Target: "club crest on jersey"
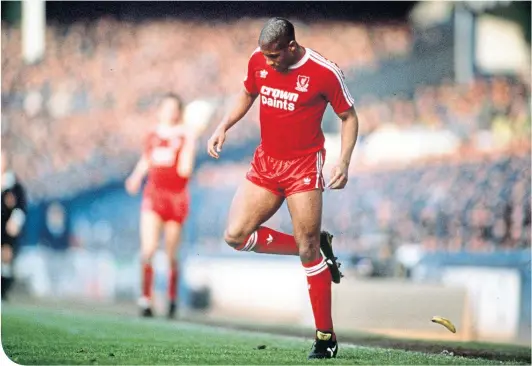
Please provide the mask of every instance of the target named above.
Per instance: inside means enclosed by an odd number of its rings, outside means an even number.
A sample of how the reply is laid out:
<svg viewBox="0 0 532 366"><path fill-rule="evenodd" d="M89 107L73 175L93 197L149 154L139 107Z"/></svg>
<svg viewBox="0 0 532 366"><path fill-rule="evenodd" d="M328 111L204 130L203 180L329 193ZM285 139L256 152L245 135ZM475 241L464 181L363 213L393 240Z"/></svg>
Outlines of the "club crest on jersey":
<svg viewBox="0 0 532 366"><path fill-rule="evenodd" d="M268 73L268 71L267 71L263 69L264 70L257 71L255 72L255 76L264 79L267 77Z"/></svg>
<svg viewBox="0 0 532 366"><path fill-rule="evenodd" d="M309 83L310 79L310 77L302 75L298 75L296 88L295 89L302 92L307 92L308 90Z"/></svg>

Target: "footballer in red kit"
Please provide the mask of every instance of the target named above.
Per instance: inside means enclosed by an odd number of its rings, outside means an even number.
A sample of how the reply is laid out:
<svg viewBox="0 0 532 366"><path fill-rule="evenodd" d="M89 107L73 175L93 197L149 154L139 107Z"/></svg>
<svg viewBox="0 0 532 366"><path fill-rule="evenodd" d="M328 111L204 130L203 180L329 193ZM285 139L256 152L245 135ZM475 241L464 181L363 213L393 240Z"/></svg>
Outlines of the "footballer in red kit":
<svg viewBox="0 0 532 366"><path fill-rule="evenodd" d="M148 317L153 316L151 300L154 273L151 262L159 243L159 238L164 231L166 253L169 260L168 289L168 318L174 317L177 307L178 271L178 263L175 256L179 246L182 226L187 218L189 207L189 197L187 187L193 168L195 157L195 137L182 123L183 103L177 95L169 94L162 99L159 111L159 124L147 137L142 156L134 170L126 181L126 190L132 195L138 192L143 180L147 175L147 180L143 193L141 208L140 233L141 237L142 275L142 295L139 301L142 315Z"/></svg>
<svg viewBox="0 0 532 366"><path fill-rule="evenodd" d="M254 154L246 179L237 191L232 203L224 236L225 241L236 250L281 255L298 255L307 276L308 288L316 326L315 340L308 358L336 358L338 347L331 314L331 282L339 283L342 275L332 249L332 234L321 230L322 204L322 193L325 188L342 189L347 184L348 170L358 133L358 120L354 107L354 102L346 85L343 74L338 66L315 51L297 44L294 27L287 19L275 17L269 20L262 29L258 42L259 47L251 55L243 88L234 107L209 139L207 149L212 158L219 158L228 130L246 114L257 99L260 106L260 119L261 141ZM322 169L325 161L324 136L321 127L323 115L329 103L342 122L341 133L341 150L339 159L334 165L329 183L325 185ZM292 220L293 235L279 232L262 225L275 214L286 199Z"/></svg>

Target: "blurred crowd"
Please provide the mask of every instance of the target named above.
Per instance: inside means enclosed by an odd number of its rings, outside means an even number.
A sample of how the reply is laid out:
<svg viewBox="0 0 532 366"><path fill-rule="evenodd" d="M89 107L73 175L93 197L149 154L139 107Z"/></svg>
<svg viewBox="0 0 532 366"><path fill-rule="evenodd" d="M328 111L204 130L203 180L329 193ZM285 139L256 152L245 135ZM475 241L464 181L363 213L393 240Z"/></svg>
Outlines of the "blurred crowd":
<svg viewBox="0 0 532 366"><path fill-rule="evenodd" d="M462 142L482 145L482 141L474 141L485 136L491 138L488 143L495 147L503 147L515 140L529 140L530 134L530 96L529 89L524 83L504 77L479 78L467 84L456 84L446 80L439 85L422 85L418 87L412 97L397 95L387 99L379 100L369 97L357 101L357 109L361 120L360 133L364 136L379 128L382 124L389 123L401 128L409 128L420 126L432 129L447 129L453 132Z"/></svg>
<svg viewBox="0 0 532 366"><path fill-rule="evenodd" d="M425 250L468 251L491 251L497 249L507 250L529 248L531 244L531 199L530 150L525 149L504 154L472 155L465 158L457 156L430 163L426 162L405 168L377 171L356 172L352 174L348 185L343 191L325 192L323 227L335 234L335 248L341 253L361 253L383 257L389 256L399 245L407 243L421 244ZM230 164L222 166L206 166L198 173L197 182L209 196L196 198L210 203L198 207L201 220L195 223L195 229L202 242L219 246L219 233L223 231L231 196L231 192L243 178L247 169L246 164ZM289 214L285 206L278 216L273 218L271 224L288 232L292 231ZM222 197L228 197L226 203Z"/></svg>
<svg viewBox="0 0 532 366"><path fill-rule="evenodd" d="M249 56L255 47L264 19L244 19L232 22L204 22L177 20L165 20L133 23L102 18L95 22L79 22L72 25L49 25L46 30L46 51L42 60L35 65L25 65L21 58L21 30L17 27L2 24L2 142L12 153L17 172L30 188L30 197L36 199L56 195L66 195L123 178L138 156L142 139L155 122L154 107L159 95L169 90L179 93L188 101L200 98L214 101L218 107L213 122L220 118L240 88ZM494 146L504 146L515 140L529 140L530 118L528 87L518 81L507 78L478 79L468 85L457 85L446 81L439 85L419 85L413 95L398 95L382 100L364 96L355 102L360 118L360 141L383 125L390 124L404 129L419 126L436 129L450 129L466 144L472 142ZM379 68L379 61L396 57L407 58L413 47L413 36L407 24L367 24L363 23L318 21L311 24L296 22L297 37L302 44L316 49L337 63L349 75L358 68ZM232 131L227 145L255 143L259 137L256 105L245 120ZM201 137L200 148L214 127L212 124ZM356 88L356 79L349 81L351 89Z"/></svg>
<svg viewBox="0 0 532 366"><path fill-rule="evenodd" d="M174 20L133 23L104 18L92 23L80 22L69 26L49 25L46 31L46 52L39 64L27 65L21 61L21 29L2 24L2 145L10 151L18 174L28 185L30 197L35 200L58 195L62 197L123 178L138 157L142 139L155 122L154 108L158 96L169 90L180 93L188 102L198 98L214 101L218 108L213 120L220 118L241 86L249 55L256 46L263 19L244 19L233 22L197 22ZM502 77L477 79L463 86L445 80L439 85L418 85L413 95L398 95L388 98L361 97L355 104L360 117L360 141L382 126L391 124L401 129L418 128L451 130L466 146L473 145L487 150L492 147L511 148L516 141L526 145L525 150L494 154L476 159L474 148L470 154L455 155L449 160L406 168L354 173L346 190L339 192L326 192L324 227L336 234L335 245L344 253L379 248L392 253L398 243L421 243L425 249L488 251L497 248L509 249L530 247L530 88L518 80ZM407 58L413 46L413 37L407 24L370 24L320 21L311 24L296 23L297 37L302 44L318 50L345 70L351 89L356 88L356 80L349 77L358 68L379 68L379 59ZM232 194L248 168L247 164L236 163L202 167L194 181L195 217L202 219L192 223L196 236L207 246L211 243L218 248ZM258 109L256 105L244 120L232 131L227 145L256 143L258 136ZM288 210L284 207L273 219L273 225L291 232ZM203 143L215 126L211 125L201 137Z"/></svg>
<svg viewBox="0 0 532 366"><path fill-rule="evenodd" d="M95 22L79 22L69 26L49 25L46 30L46 49L43 59L35 65L25 65L21 58L21 32L19 28L2 23L2 141L13 151L20 175L27 181L41 181L36 189L45 190L37 194L47 195L45 186L57 187L57 173L76 172L76 174L62 174L61 183L73 176L82 177L67 185L81 188L87 181L95 183L123 175L123 171L113 167L101 178L101 168L114 158L130 154L137 154L143 135L154 122L153 105L159 95L169 90L177 92L189 101L199 98L221 100L224 108L232 95L240 89L248 58L256 46L259 33L265 19L244 19L233 22L198 22L174 20L133 23L102 18ZM322 21L309 24L297 23L297 35L302 44L318 49L345 69L376 66L379 58L401 57L409 53L411 45L409 28L403 24L377 24L369 26L355 23ZM245 139L257 132L256 124L251 123L249 128L239 128L237 139Z"/></svg>
<svg viewBox="0 0 532 366"><path fill-rule="evenodd" d="M470 251L488 251L496 249L508 249L529 248L531 226L530 209L530 152L512 156L498 156L472 161L455 160L403 170L364 174L355 177L350 189L349 202L333 200L338 212L331 216L329 224L336 230L356 238L368 237L372 234L380 234L392 242L387 244L390 249L401 243L421 243L425 250ZM354 248L364 249L364 240L360 240Z"/></svg>

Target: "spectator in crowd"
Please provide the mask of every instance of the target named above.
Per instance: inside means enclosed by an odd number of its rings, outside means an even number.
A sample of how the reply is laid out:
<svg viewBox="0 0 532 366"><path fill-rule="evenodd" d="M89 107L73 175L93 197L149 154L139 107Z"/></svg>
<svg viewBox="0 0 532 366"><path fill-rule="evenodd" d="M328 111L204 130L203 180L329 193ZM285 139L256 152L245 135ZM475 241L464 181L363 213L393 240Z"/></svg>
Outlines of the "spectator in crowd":
<svg viewBox="0 0 532 366"><path fill-rule="evenodd" d="M2 148L1 154L2 162L1 166L2 176L2 213L1 256L1 299L5 300L13 282L13 262L17 251L18 243L26 218L26 195L24 187L13 170L7 150Z"/></svg>

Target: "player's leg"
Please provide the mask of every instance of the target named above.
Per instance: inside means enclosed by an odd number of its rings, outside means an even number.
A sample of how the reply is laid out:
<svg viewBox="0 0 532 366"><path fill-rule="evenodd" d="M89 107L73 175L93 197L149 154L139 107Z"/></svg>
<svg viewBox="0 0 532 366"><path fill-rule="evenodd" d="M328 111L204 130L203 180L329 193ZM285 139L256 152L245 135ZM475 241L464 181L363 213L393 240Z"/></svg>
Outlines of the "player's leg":
<svg viewBox="0 0 532 366"><path fill-rule="evenodd" d="M231 205L228 221L224 235L225 241L233 248L240 251L253 251L259 253L263 253L293 255L297 255L298 251L293 236L282 233L261 225L273 216L283 203L284 197L249 180L245 180L238 189Z"/></svg>
<svg viewBox="0 0 532 366"><path fill-rule="evenodd" d="M250 169L246 175L246 180L239 188L233 200L230 211L229 219L224 236L227 243L238 251L252 251L259 253L294 255L299 253L293 236L282 233L261 225L274 215L284 201L284 194L279 190L279 186L277 181L275 161L267 156L260 145L255 152Z"/></svg>
<svg viewBox="0 0 532 366"><path fill-rule="evenodd" d="M325 181L323 177L322 170L325 159L325 150L321 150L317 152L294 160L289 169L285 169L281 175L282 187L287 197L297 193L307 192L315 190L323 192L325 185ZM321 231L320 236L320 250L330 271L333 283L340 283L342 275L339 269L340 264L334 254L332 244L333 235L325 231Z"/></svg>
<svg viewBox="0 0 532 366"><path fill-rule="evenodd" d="M2 300L6 300L8 293L13 281L13 268L12 264L14 255L12 243L4 242L1 246L1 296Z"/></svg>
<svg viewBox="0 0 532 366"><path fill-rule="evenodd" d="M177 295L179 279L179 270L178 253L181 241L182 226L180 222L172 221L167 221L164 225L165 249L169 263L168 282L168 294L169 306L167 314L168 318L174 318L177 307Z"/></svg>
<svg viewBox="0 0 532 366"><path fill-rule="evenodd" d="M321 253L320 249L321 229L322 207L322 193L320 189L292 194L287 199L288 206L293 225L294 235L299 248L299 255L306 272L309 286L309 290L317 329L323 332L333 333L333 329L330 306L331 302L330 296L331 288L331 275L324 258Z"/></svg>
<svg viewBox="0 0 532 366"><path fill-rule="evenodd" d="M328 358L335 357L337 352L337 343L333 327L331 307L332 303L331 288L332 280L329 268L320 250L322 209L322 189L316 189L292 194L287 199L288 206L293 225L294 235L299 248L299 255L307 276L308 288L316 326L316 341L308 358Z"/></svg>
<svg viewBox="0 0 532 366"><path fill-rule="evenodd" d="M142 270L141 276L142 296L138 304L141 306L142 315L148 317L152 316L151 304L152 298L152 290L154 274L152 263L152 260L158 246L159 240L163 226L163 219L154 211L147 209L141 210L140 225L141 252Z"/></svg>

